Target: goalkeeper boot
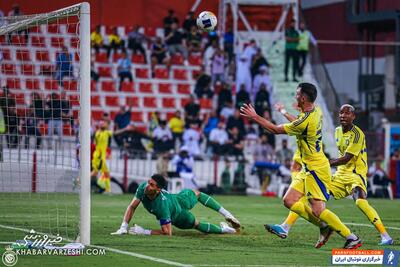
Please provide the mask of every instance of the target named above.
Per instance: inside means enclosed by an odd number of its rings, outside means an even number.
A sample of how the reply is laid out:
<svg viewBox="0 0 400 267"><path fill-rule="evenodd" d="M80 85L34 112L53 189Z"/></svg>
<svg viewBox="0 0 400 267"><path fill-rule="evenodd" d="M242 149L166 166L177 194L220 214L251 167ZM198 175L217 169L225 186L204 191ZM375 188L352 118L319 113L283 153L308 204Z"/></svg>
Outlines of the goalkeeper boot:
<svg viewBox="0 0 400 267"><path fill-rule="evenodd" d="M362 246L362 242L360 238L358 237L355 239L347 239L343 248L346 249L356 249Z"/></svg>
<svg viewBox="0 0 400 267"><path fill-rule="evenodd" d="M222 233L225 233L232 234L236 233L236 230L228 225L227 223L223 222L221 222L220 225Z"/></svg>
<svg viewBox="0 0 400 267"><path fill-rule="evenodd" d="M325 226L327 227L321 227L320 230L320 234L319 239L315 245L315 248L319 249L320 248L324 245L326 244L330 237L334 232L329 226Z"/></svg>
<svg viewBox="0 0 400 267"><path fill-rule="evenodd" d="M231 214L229 214L225 216L225 220L235 229L240 229L241 225L239 221Z"/></svg>
<svg viewBox="0 0 400 267"><path fill-rule="evenodd" d="M279 237L283 239L287 238L288 234L288 233L281 225L277 224L272 225L268 224L265 224L264 226L267 231L278 236Z"/></svg>

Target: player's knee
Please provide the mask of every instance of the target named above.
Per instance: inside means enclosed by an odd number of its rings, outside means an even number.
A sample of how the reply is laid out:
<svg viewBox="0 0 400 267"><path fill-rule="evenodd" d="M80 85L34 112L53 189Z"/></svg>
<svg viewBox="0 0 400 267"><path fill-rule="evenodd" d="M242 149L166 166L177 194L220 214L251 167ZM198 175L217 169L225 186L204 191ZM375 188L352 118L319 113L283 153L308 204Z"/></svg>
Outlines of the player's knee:
<svg viewBox="0 0 400 267"><path fill-rule="evenodd" d="M357 204L357 200L362 199L366 200L366 194L363 189L359 188L361 187L357 187L353 190L352 195L352 197L355 202L356 200L356 204Z"/></svg>
<svg viewBox="0 0 400 267"><path fill-rule="evenodd" d="M312 212L315 217L319 218L320 216L323 211L323 209L319 207L312 207Z"/></svg>
<svg viewBox="0 0 400 267"><path fill-rule="evenodd" d="M200 196L200 194L201 192L197 190L193 189L192 190L195 194L198 199Z"/></svg>
<svg viewBox="0 0 400 267"><path fill-rule="evenodd" d="M283 198L283 203L285 207L289 209L295 204L296 200L290 197L291 196L286 196L286 194Z"/></svg>

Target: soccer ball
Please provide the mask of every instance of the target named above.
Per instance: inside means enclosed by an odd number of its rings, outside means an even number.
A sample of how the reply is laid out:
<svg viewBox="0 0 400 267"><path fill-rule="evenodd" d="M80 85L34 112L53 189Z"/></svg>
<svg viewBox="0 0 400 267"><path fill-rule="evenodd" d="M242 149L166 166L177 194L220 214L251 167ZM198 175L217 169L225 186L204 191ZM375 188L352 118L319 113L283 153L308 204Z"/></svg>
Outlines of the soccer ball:
<svg viewBox="0 0 400 267"><path fill-rule="evenodd" d="M201 30L209 32L214 30L217 24L217 19L213 12L207 11L202 11L197 18L197 25Z"/></svg>

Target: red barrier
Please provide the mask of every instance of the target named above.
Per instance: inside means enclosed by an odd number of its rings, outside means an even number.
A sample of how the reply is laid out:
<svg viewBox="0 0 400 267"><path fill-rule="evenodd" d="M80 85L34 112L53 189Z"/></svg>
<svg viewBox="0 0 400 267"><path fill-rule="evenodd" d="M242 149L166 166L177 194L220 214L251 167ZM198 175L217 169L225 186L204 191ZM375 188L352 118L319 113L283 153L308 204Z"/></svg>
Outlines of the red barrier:
<svg viewBox="0 0 400 267"><path fill-rule="evenodd" d="M396 198L400 197L397 194L397 185L396 181L399 174L397 173L400 172L400 169L396 168L398 167L397 160L390 160L389 165L389 179L393 181L392 186L392 191L395 199Z"/></svg>

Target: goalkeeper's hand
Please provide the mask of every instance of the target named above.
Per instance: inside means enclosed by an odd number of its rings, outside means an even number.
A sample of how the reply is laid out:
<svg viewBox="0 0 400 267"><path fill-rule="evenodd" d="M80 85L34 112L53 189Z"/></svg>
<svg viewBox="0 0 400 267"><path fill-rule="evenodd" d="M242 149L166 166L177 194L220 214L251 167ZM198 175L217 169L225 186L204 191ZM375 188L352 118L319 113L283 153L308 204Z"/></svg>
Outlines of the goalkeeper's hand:
<svg viewBox="0 0 400 267"><path fill-rule="evenodd" d="M125 228L122 227L115 232L111 233L111 235L123 235L128 233L128 230Z"/></svg>
<svg viewBox="0 0 400 267"><path fill-rule="evenodd" d="M127 233L134 235L146 235L150 234L148 232L149 230L144 229L144 228L138 225L134 224L134 226L130 228L129 227L129 232Z"/></svg>

